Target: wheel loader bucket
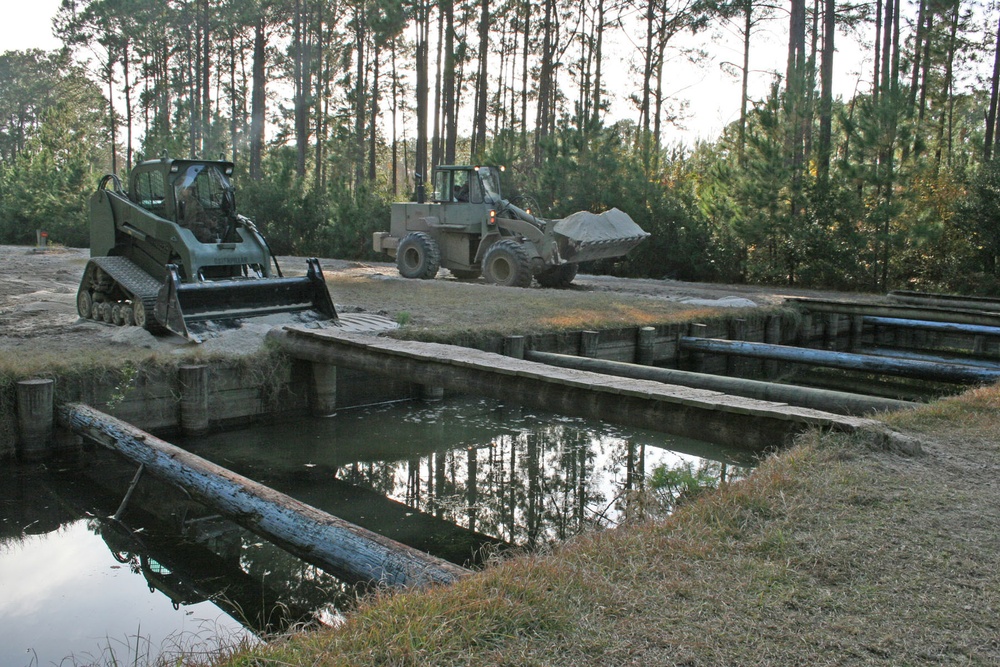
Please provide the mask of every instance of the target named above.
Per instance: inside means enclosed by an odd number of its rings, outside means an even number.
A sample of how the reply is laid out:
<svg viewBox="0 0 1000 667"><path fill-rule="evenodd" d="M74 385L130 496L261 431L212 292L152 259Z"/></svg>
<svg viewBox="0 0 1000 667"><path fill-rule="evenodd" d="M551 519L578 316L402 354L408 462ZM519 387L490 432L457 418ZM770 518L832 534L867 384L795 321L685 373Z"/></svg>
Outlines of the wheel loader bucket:
<svg viewBox="0 0 1000 667"><path fill-rule="evenodd" d="M300 277L264 278L258 279L249 278L186 283L182 282L176 265L168 265L167 277L160 289L155 307L155 317L158 322L175 333L200 343L200 323L212 322L223 324L247 318L278 314L298 313L310 321L338 321L338 317L317 259L308 259L307 275Z"/></svg>
<svg viewBox="0 0 1000 667"><path fill-rule="evenodd" d="M603 213L595 214L584 211L575 213L563 219L555 221L552 232L558 245L560 256L563 261L576 263L599 259L619 257L626 254L650 235L639 227L628 214L615 207Z"/></svg>

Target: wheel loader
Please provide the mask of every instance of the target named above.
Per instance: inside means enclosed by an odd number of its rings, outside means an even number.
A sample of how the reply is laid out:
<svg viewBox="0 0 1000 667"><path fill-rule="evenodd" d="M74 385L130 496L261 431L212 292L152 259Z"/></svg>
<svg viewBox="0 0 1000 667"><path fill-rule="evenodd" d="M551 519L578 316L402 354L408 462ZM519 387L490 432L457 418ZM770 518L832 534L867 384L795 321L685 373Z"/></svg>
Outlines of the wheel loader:
<svg viewBox="0 0 1000 667"><path fill-rule="evenodd" d="M115 174L104 175L89 202L91 254L78 291L77 308L81 317L119 325L136 325L156 333L170 331L198 343L208 327L230 325L245 318L282 313L293 314L297 321L325 321L337 323L338 317L317 259L308 259L305 277L284 277L268 245L251 220L237 213L231 178L234 166L232 162L164 157L139 163L129 175L127 191Z"/></svg>
<svg viewBox="0 0 1000 667"><path fill-rule="evenodd" d="M559 220L542 219L502 198L500 176L504 168L493 166L437 166L434 171L430 201L426 201L424 185L418 181L416 202L392 204L389 232L376 232L373 236L373 249L394 257L400 274L406 278L433 279L443 266L459 279L474 279L482 275L488 282L505 286L529 287L534 277L542 287L565 287L575 279L580 262L623 256L648 236L627 214L615 208L601 214L579 212Z"/></svg>

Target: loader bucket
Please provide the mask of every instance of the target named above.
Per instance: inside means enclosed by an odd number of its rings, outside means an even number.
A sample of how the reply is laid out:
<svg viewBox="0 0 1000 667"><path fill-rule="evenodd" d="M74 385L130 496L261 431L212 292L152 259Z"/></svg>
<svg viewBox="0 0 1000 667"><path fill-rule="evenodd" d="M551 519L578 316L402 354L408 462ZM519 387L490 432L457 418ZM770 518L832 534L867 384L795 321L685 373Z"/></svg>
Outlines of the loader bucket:
<svg viewBox="0 0 1000 667"><path fill-rule="evenodd" d="M191 283L182 283L176 265L168 265L168 274L159 292L154 313L157 321L171 331L194 341L200 341L197 324L209 321L223 323L246 318L286 313L301 313L314 321L323 320L337 322L338 317L317 259L308 259L307 275L300 277L219 280Z"/></svg>
<svg viewBox="0 0 1000 667"><path fill-rule="evenodd" d="M558 245L560 256L564 261L576 263L599 259L619 257L626 254L650 235L639 227L628 214L616 208L596 215L585 211L575 213L563 219L555 221L552 231Z"/></svg>

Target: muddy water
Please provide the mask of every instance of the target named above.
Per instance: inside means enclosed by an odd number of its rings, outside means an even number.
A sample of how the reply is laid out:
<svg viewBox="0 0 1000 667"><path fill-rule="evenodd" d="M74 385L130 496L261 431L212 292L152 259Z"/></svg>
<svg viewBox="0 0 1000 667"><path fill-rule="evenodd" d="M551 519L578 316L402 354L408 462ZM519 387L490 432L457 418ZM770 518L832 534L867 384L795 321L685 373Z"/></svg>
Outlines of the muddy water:
<svg viewBox="0 0 1000 667"><path fill-rule="evenodd" d="M640 491L668 505L680 487L670 483L697 476L703 483L742 476L753 464L753 455L649 431L622 428L474 399L451 399L434 403L407 403L345 411L331 418L217 434L176 444L316 507L420 549L470 567L511 546L534 548L588 530L615 527L630 515L628 500ZM135 468L106 451L93 451L74 461L40 468L8 467L0 473L0 666L67 664L144 664L170 655L208 653L299 622L335 622L359 591L224 520L168 485L144 476L127 508L119 507Z"/></svg>

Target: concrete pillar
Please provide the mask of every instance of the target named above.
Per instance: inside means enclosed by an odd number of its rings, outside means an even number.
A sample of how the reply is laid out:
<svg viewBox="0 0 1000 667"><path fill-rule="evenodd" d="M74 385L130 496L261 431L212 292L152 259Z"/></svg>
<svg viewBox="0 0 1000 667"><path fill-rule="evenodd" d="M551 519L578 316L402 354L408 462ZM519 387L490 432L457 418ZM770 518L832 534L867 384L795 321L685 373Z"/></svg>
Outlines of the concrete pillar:
<svg viewBox="0 0 1000 667"><path fill-rule="evenodd" d="M802 347L808 347L811 343L813 336L813 317L811 313L803 313L802 316L796 338L797 344Z"/></svg>
<svg viewBox="0 0 1000 667"><path fill-rule="evenodd" d="M836 348L837 339L839 328L839 314L835 313L827 313L824 318L822 334L822 345L823 349L831 350Z"/></svg>
<svg viewBox="0 0 1000 667"><path fill-rule="evenodd" d="M863 341L863 335L864 319L862 315L854 315L850 317L850 330L849 349L852 350L856 349L862 345Z"/></svg>
<svg viewBox="0 0 1000 667"><path fill-rule="evenodd" d="M694 372L704 372L705 364L705 354L702 352L690 352L688 366ZM691 337L703 338L707 337L707 325L698 323L691 323L688 327L688 335Z"/></svg>
<svg viewBox="0 0 1000 667"><path fill-rule="evenodd" d="M180 397L180 424L182 432L186 435L199 435L207 432L209 425L208 400L208 367L204 365L186 365L179 367Z"/></svg>
<svg viewBox="0 0 1000 667"><path fill-rule="evenodd" d="M650 326L648 327L640 327L637 332L636 364L652 366L655 361L656 328Z"/></svg>
<svg viewBox="0 0 1000 667"><path fill-rule="evenodd" d="M311 411L314 416L321 417L333 416L337 408L337 365L320 362L312 362L311 366L313 390L311 397L312 398Z"/></svg>
<svg viewBox="0 0 1000 667"><path fill-rule="evenodd" d="M579 356L589 358L598 358L598 353L600 332L596 331L581 331Z"/></svg>
<svg viewBox="0 0 1000 667"><path fill-rule="evenodd" d="M420 398L425 401L434 401L443 400L445 391L443 386L421 385Z"/></svg>
<svg viewBox="0 0 1000 667"><path fill-rule="evenodd" d="M54 393L54 379L31 379L17 382L16 389L20 448L19 452L22 460L35 461L46 458L50 455L54 426L54 413L53 409Z"/></svg>
<svg viewBox="0 0 1000 667"><path fill-rule="evenodd" d="M503 355L518 359L524 359L525 345L526 340L524 336L517 335L515 336L508 336L503 339Z"/></svg>
<svg viewBox="0 0 1000 667"><path fill-rule="evenodd" d="M735 318L729 322L729 339L736 341L745 341L747 337L747 326L746 319L740 318ZM731 355L726 358L726 375L736 377L743 375L743 368L748 364L742 359Z"/></svg>
<svg viewBox="0 0 1000 667"><path fill-rule="evenodd" d="M770 344L782 344L782 321L781 317L772 315L768 317L765 324L764 337L764 342ZM773 378L778 376L780 369L778 362L774 360L765 360L763 366L763 370L765 378Z"/></svg>
<svg viewBox="0 0 1000 667"><path fill-rule="evenodd" d="M987 345L986 336L979 334L981 335L975 335L973 341L973 353L978 356L985 356L987 353Z"/></svg>

